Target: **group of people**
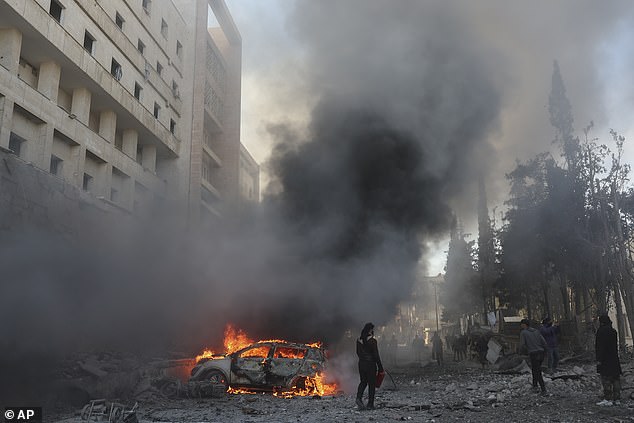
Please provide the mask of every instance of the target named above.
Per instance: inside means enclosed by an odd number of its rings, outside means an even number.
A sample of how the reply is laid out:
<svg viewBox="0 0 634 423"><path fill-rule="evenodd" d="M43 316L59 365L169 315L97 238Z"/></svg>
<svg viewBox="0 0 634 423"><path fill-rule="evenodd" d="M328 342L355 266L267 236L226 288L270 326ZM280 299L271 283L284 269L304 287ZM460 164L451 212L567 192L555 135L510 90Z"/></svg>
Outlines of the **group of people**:
<svg viewBox="0 0 634 423"><path fill-rule="evenodd" d="M532 372L532 385L534 390L539 389L542 394L547 394L542 374L542 364L546 356L548 357L548 367L551 372L556 371L559 360L559 356L557 340L560 332L558 325L554 324L548 316L542 321L542 325L538 330L530 326L530 321L524 318L520 324L521 328L520 337L520 351L528 354L530 360ZM599 327L596 332L595 341L595 352L597 363L597 371L600 375L603 388L603 399L596 405L609 406L620 403L620 377L622 373L618 353L617 331L612 328L612 322L608 315L599 316Z"/></svg>
<svg viewBox="0 0 634 423"><path fill-rule="evenodd" d="M559 325L553 323L548 316L542 322L542 326L538 329L531 327L529 319L523 319L520 324L520 352L528 354L532 371L532 382L533 390L546 394L546 388L542 373L542 362L548 357L548 369L552 372L556 371L559 362L558 339L560 332ZM595 351L597 363L597 371L600 375L603 388L603 399L596 405L609 406L620 403L620 376L622 372L619 360L618 351L617 332L612 327L610 317L604 314L599 317L599 327L596 332L595 343ZM379 353L377 341L374 337L374 324L366 323L362 330L361 335L356 342L360 380L357 391L356 402L359 409L374 409L375 393L378 375L384 372ZM432 340L432 350L438 363L442 365L442 341L436 332ZM368 403L364 404L363 397L366 387L368 388Z"/></svg>

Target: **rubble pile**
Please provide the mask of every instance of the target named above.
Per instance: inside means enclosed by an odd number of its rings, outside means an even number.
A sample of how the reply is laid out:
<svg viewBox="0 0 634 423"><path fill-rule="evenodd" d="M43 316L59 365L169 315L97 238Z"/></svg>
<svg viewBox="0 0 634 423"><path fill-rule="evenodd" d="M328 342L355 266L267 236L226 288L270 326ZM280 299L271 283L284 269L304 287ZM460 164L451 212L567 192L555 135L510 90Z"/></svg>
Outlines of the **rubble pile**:
<svg viewBox="0 0 634 423"><path fill-rule="evenodd" d="M188 388L180 383L177 373L185 374L191 366L191 359L177 358L173 359L140 357L116 352L106 352L97 354L78 354L66 360L60 368L57 377L56 384L59 401L77 406L86 404L89 400L97 398L136 400L142 402L157 398L177 396ZM205 389L212 390L214 388L197 386L192 388L192 392L201 392Z"/></svg>
<svg viewBox="0 0 634 423"><path fill-rule="evenodd" d="M555 421L559 422L634 421L634 369L631 363L623 363L622 390L622 402L620 406L606 407L597 406L601 392L601 383L594 364L583 361L570 360L554 374L544 373L548 395L542 396L532 391L530 369L526 366L514 366L518 369L512 372L497 370L494 365L482 369L479 361L449 362L439 367L435 363L425 366L406 366L389 369L390 381L377 390L376 411L357 411L352 392L324 397L279 398L269 394L227 395L205 398L185 397L167 398L158 387L143 392L147 399L139 402L137 415L140 422L211 422L232 421L257 422L329 422L386 421L459 422L511 421L516 422ZM68 418L57 420L68 423L75 420Z"/></svg>

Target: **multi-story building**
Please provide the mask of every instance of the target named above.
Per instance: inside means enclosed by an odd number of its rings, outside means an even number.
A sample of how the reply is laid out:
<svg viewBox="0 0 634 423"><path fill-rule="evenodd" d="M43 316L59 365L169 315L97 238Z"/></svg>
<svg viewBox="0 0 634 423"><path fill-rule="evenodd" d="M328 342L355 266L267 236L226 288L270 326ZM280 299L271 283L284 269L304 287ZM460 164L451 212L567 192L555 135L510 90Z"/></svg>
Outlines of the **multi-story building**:
<svg viewBox="0 0 634 423"><path fill-rule="evenodd" d="M220 201L231 201L239 194L241 39L223 0L108 0L0 0L0 147L86 193L95 200L128 212L140 212L157 199L167 200L191 219L198 220L201 210L218 215ZM207 13L216 15L220 28L207 28Z"/></svg>
<svg viewBox="0 0 634 423"><path fill-rule="evenodd" d="M242 43L240 35L223 0L174 0L188 23L191 33L193 55L188 57L188 64L193 70L193 84L188 85L187 95L192 101L186 106L191 108L191 117L190 176L188 189L190 218L196 220L201 216L213 216L221 213L221 204L234 203L239 197L240 117L241 66Z"/></svg>
<svg viewBox="0 0 634 423"><path fill-rule="evenodd" d="M249 201L255 202L259 202L259 175L260 169L258 163L253 158L245 147L241 144L240 155L239 182L239 188L241 197Z"/></svg>

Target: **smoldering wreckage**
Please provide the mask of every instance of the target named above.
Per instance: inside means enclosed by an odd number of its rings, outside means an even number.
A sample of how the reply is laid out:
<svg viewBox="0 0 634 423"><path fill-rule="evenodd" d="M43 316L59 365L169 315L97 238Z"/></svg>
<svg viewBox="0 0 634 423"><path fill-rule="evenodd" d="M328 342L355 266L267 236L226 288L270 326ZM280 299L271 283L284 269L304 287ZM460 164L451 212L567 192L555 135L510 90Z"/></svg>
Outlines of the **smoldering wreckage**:
<svg viewBox="0 0 634 423"><path fill-rule="evenodd" d="M634 421L634 367L630 359L622 358L622 405L608 408L596 405L602 387L591 351L582 352L563 349L560 367L555 373L544 373L549 395L541 396L530 391L531 377L526 358L514 352L513 337L484 330L470 336L466 358L447 345L444 362L441 366L432 357L431 346L424 346L422 357L403 343L389 350L383 345L383 357L388 375L377 392L376 410L360 412L353 403L357 380L354 359L344 349L327 350L320 343L304 344L278 340L253 341L243 332L228 325L225 331L223 354L207 349L195 358L177 355L164 359L143 359L130 355L107 353L78 356L66 363L60 375L57 403L49 411L47 420L67 423L85 421L132 422L212 422L234 421L265 422L306 421L310 422L353 421L504 421L523 422L546 421L561 422ZM486 360L482 360L476 345L483 341L487 343Z"/></svg>

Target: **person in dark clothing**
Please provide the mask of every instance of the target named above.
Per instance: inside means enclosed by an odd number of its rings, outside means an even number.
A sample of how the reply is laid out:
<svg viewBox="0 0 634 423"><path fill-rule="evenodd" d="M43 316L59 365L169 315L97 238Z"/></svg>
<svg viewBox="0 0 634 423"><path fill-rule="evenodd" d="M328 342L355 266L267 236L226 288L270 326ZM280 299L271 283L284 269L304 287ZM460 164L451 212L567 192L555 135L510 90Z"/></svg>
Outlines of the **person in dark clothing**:
<svg viewBox="0 0 634 423"><path fill-rule="evenodd" d="M374 325L367 322L361 332L361 336L356 343L356 350L359 360L359 369L360 381L357 392L356 403L359 409L374 409L374 404L377 372L383 372L383 367L380 359L377 342L374 336ZM362 399L366 386L368 387L368 391L369 397L367 406L364 406Z"/></svg>
<svg viewBox="0 0 634 423"><path fill-rule="evenodd" d="M438 332L435 332L433 337L432 338L432 347L433 355L437 361L437 362L439 366L443 364L443 344Z"/></svg>
<svg viewBox="0 0 634 423"><path fill-rule="evenodd" d="M413 350L415 362L420 365L422 361L423 352L425 347L423 339L417 334L416 334L414 339L412 340L411 345L412 350Z"/></svg>
<svg viewBox="0 0 634 423"><path fill-rule="evenodd" d="M616 330L612 328L612 323L608 315L600 315L599 320L600 326L596 332L595 343L595 349L597 364L597 370L601 377L603 387L604 399L596 405L607 406L613 405L613 401L618 404L620 400L620 376L622 373L618 353L618 336Z"/></svg>
<svg viewBox="0 0 634 423"><path fill-rule="evenodd" d="M545 396L546 390L544 380L543 381L541 366L543 362L547 345L543 336L534 328L530 327L530 323L528 319L522 319L520 323L521 330L520 337L520 352L524 352L528 353L530 359L532 372L532 381L533 389L537 389L538 383L541 389L541 393Z"/></svg>
<svg viewBox="0 0 634 423"><path fill-rule="evenodd" d="M395 366L396 364L397 358L398 342L394 333L391 338L387 343L388 365Z"/></svg>
<svg viewBox="0 0 634 423"><path fill-rule="evenodd" d="M558 324L553 325L552 321L549 316L542 320L542 326L539 330L546 342L547 346L548 367L551 372L556 371L559 360L558 343L558 336L560 332L560 329Z"/></svg>

